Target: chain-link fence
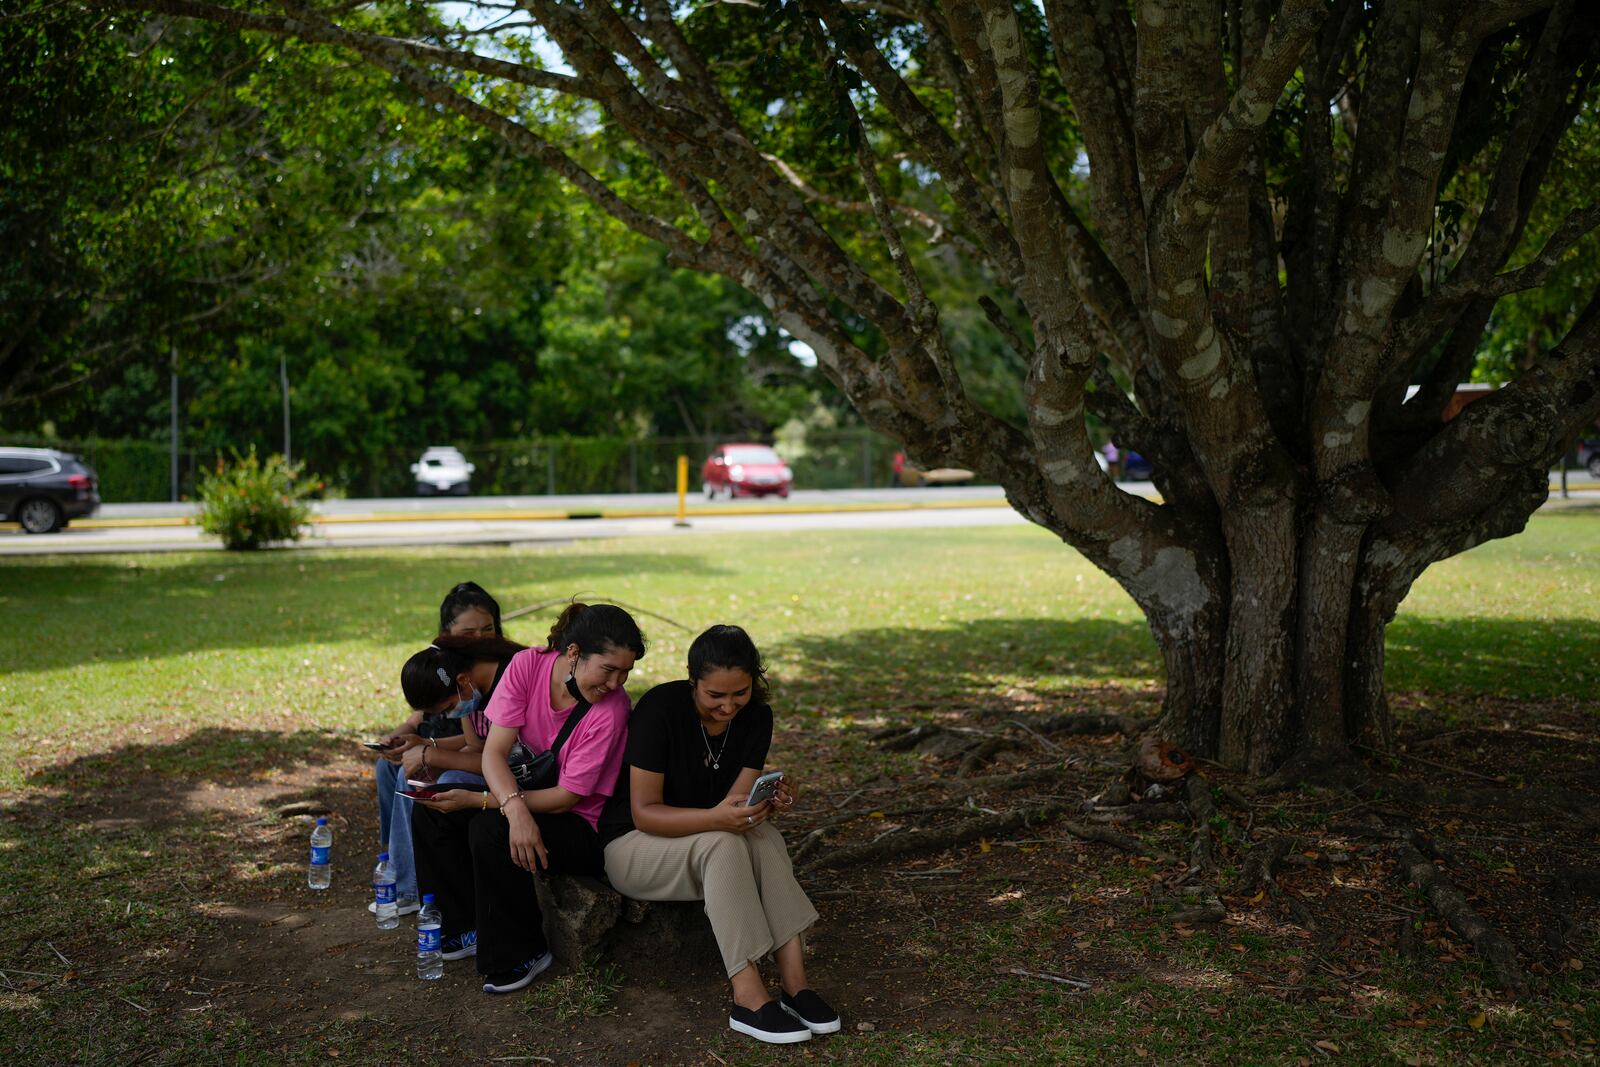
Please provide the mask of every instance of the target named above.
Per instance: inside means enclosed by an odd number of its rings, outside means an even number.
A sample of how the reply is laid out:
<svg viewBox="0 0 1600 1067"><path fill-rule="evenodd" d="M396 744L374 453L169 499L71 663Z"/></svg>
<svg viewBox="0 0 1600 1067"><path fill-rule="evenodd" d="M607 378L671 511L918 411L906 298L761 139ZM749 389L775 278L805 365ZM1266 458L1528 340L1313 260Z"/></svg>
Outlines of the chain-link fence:
<svg viewBox="0 0 1600 1067"><path fill-rule="evenodd" d="M475 468L471 484L473 495L562 495L675 492L677 456L689 456L691 493L700 491L699 468L712 449L727 438L661 437L644 439L604 438L549 438L494 442L461 448ZM869 430L842 430L790 437L776 447L794 471L796 489L839 489L889 486L897 443ZM93 439L69 441L5 436L0 443L52 448L78 454L97 472L104 502L164 501L172 498L172 453L169 446L155 442ZM414 496L417 485L409 467L420 459L421 449L384 451L371 458L320 463L315 452L294 457L335 492L354 497ZM216 454L186 447L178 452L178 496L183 499L193 498L198 473L216 460Z"/></svg>

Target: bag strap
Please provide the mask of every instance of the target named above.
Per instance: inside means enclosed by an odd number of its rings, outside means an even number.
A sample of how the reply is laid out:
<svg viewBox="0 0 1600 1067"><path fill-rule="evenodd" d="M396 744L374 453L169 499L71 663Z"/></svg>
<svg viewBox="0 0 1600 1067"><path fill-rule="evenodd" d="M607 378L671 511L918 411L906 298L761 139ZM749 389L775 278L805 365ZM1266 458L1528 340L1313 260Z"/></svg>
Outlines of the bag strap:
<svg viewBox="0 0 1600 1067"><path fill-rule="evenodd" d="M592 706L587 700L580 698L577 702L561 728L550 750L552 757L557 756L564 744L578 724Z"/></svg>

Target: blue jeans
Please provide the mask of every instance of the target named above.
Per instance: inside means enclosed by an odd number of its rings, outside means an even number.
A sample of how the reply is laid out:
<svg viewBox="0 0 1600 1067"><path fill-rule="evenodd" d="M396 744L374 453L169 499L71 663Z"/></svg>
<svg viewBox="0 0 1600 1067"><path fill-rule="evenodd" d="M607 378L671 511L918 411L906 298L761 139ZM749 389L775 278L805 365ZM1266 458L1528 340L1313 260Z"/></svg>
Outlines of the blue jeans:
<svg viewBox="0 0 1600 1067"><path fill-rule="evenodd" d="M390 818L389 854L396 871L396 895L398 900L418 901L418 894L412 821L415 804L408 798L391 793L392 804ZM487 782L482 776L461 770L446 770L441 772L437 781L440 786L463 784L483 786Z"/></svg>

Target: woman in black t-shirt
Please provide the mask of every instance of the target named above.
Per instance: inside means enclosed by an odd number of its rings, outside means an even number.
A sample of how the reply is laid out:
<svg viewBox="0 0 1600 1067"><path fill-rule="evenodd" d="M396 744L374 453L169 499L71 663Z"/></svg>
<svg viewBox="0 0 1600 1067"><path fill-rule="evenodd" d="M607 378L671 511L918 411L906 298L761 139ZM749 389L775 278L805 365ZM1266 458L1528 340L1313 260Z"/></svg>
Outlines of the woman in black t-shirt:
<svg viewBox="0 0 1600 1067"><path fill-rule="evenodd" d="M644 695L633 710L622 776L599 824L609 880L625 896L646 900L703 900L733 988L730 1028L765 1041L785 1044L840 1030L839 1016L807 985L800 934L817 920L817 913L797 883L782 837L767 820L794 805L796 791L785 776L775 799L747 807L746 800L766 761L773 723L759 651L742 628L722 624L699 635L688 652L688 679L659 685ZM774 953L782 985L782 996L774 1001L754 961Z"/></svg>

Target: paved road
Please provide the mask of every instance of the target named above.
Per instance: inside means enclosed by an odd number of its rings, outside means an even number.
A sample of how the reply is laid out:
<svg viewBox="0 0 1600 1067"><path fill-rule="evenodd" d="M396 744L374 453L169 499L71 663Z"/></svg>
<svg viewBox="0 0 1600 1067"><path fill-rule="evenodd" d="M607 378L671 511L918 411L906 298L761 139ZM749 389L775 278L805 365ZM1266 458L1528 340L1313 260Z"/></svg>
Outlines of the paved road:
<svg viewBox="0 0 1600 1067"><path fill-rule="evenodd" d="M317 506L318 514L330 517L409 514L424 516L444 513L548 511L671 510L676 506L676 493L643 493L633 494L408 497L321 501ZM929 503L1001 499L1004 493L996 486L955 486L938 488L847 490L796 490L786 501L775 497L741 499L735 502L709 502L695 492L687 500L690 508L735 510L756 505L811 507L869 503L880 504ZM187 517L196 513L197 504L154 502L105 504L95 518L114 519ZM1131 487L1145 486L1149 483L1127 483Z"/></svg>
<svg viewBox="0 0 1600 1067"><path fill-rule="evenodd" d="M757 533L817 529L887 529L1020 524L1025 521L1010 509L994 486L929 489L795 492L788 501L690 502L690 524L686 529L673 526L674 496L667 494L548 497L466 497L322 502L308 535L296 546L304 549L561 542L582 539L715 532ZM52 535L27 536L14 527L0 530L0 556L218 550L221 545L191 524L192 504L107 504L97 517ZM1600 505L1600 481L1570 478L1574 504ZM1154 495L1149 483L1123 483L1125 491ZM1562 506L1552 485L1551 506Z"/></svg>
<svg viewBox="0 0 1600 1067"><path fill-rule="evenodd" d="M943 489L797 492L788 500L717 502L690 498L690 524L686 529L673 526L676 497L668 494L556 497L441 498L322 502L302 548L548 542L672 533L887 528L1022 523L993 486ZM177 551L221 548L191 523L193 505L125 504L105 506L93 520L80 521L53 535L27 536L14 529L0 532L0 556Z"/></svg>

